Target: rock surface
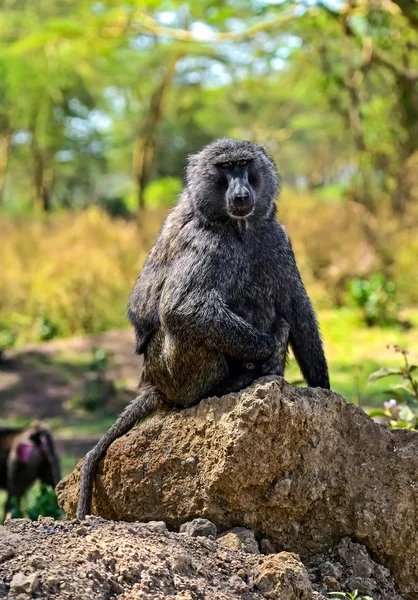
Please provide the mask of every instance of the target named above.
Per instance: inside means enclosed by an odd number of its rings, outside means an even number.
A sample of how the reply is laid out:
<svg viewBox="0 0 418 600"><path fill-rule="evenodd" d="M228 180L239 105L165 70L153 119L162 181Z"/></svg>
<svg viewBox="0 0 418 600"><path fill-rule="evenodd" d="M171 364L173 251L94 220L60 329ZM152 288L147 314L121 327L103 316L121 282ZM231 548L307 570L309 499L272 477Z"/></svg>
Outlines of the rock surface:
<svg viewBox="0 0 418 600"><path fill-rule="evenodd" d="M224 533L218 537L218 542L222 545L226 547L244 552L255 554L260 554L258 543L252 531L242 527L236 527Z"/></svg>
<svg viewBox="0 0 418 600"><path fill-rule="evenodd" d="M210 537L213 539L217 536L217 528L213 523L206 519L197 518L192 521L184 523L180 527L180 533L185 533L193 537Z"/></svg>
<svg viewBox="0 0 418 600"><path fill-rule="evenodd" d="M0 530L0 553L12 545L16 553L0 564L0 597L10 600L28 600L34 597L56 600L62 599L83 600L160 600L168 598L175 600L268 600L325 600L324 596L313 590L308 573L297 555L285 553L267 557L233 551L207 538L171 533L159 526L137 523L109 522L99 518L91 518L81 525L68 521L55 521L45 518L36 523L23 518L9 521ZM88 533L80 535L79 528L84 527Z"/></svg>
<svg viewBox="0 0 418 600"><path fill-rule="evenodd" d="M329 550L344 536L365 544L383 564L392 570L403 593L411 598L418 598L418 432L403 430L392 431L372 421L361 409L346 403L341 396L325 390L294 388L281 379L264 379L241 393L206 400L187 410L158 414L113 444L109 450L96 479L93 512L106 518L130 521L164 520L173 529L197 517L211 519L220 532L238 525L254 530L257 538L267 537L277 550L296 552L305 557ZM80 464L75 472L57 486L60 503L69 517L75 514Z"/></svg>

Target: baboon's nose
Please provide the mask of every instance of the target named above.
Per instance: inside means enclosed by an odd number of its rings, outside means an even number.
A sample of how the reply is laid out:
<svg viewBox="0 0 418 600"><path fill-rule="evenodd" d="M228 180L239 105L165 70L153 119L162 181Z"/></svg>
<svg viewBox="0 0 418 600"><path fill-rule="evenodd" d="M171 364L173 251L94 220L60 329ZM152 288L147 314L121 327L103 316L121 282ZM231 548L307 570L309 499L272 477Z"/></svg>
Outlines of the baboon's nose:
<svg viewBox="0 0 418 600"><path fill-rule="evenodd" d="M252 211L253 207L253 203L248 192L244 192L234 196L229 204L229 209L231 216L240 217L244 217L249 215Z"/></svg>
<svg viewBox="0 0 418 600"><path fill-rule="evenodd" d="M249 193L248 191L244 189L236 194L234 197L234 201L238 204L246 204L249 198Z"/></svg>

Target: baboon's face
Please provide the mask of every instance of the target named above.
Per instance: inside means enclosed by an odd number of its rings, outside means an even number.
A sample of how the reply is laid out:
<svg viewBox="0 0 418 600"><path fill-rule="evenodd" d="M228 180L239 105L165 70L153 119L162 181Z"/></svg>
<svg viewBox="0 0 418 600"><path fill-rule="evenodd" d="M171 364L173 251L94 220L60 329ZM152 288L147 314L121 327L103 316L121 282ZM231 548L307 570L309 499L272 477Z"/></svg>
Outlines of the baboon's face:
<svg viewBox="0 0 418 600"><path fill-rule="evenodd" d="M252 160L248 159L239 159L234 161L230 160L220 162L215 164L221 184L221 189L226 187L224 194L226 210L231 217L237 219L245 219L254 211L255 193L249 181L249 171L251 167Z"/></svg>
<svg viewBox="0 0 418 600"><path fill-rule="evenodd" d="M188 189L196 208L208 218L228 222L232 220L253 220L259 217L270 216L274 211L274 199L278 189L278 181L277 174L274 164L263 148L249 142L243 142L227 138L222 138L205 147L201 152L190 158L187 174Z"/></svg>
<svg viewBox="0 0 418 600"><path fill-rule="evenodd" d="M37 462L43 458L48 456L48 443L46 435L43 429L39 428L34 428L26 430L20 437L16 449L16 454L19 461L25 463Z"/></svg>

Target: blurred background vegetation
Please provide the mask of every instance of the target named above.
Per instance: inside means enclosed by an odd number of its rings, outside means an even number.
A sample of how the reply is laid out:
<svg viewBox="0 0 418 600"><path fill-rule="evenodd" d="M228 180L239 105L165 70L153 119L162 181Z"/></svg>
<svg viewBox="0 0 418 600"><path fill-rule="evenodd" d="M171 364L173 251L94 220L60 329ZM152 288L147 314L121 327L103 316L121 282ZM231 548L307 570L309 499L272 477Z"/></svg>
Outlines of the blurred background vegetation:
<svg viewBox="0 0 418 600"><path fill-rule="evenodd" d="M180 192L186 156L214 138L225 135L265 144L279 165L283 186L278 215L290 234L302 275L318 312L330 366L333 388L364 406L379 406L385 397L382 381L367 385L368 374L383 364L398 365L400 358L385 348L393 341L417 353L418 337L418 10L416 0L282 0L176 1L2 0L0 18L0 348L3 355L0 388L4 421L21 423L38 412L11 375L25 364L32 376L44 376L44 388L38 388L53 402L62 402L62 412L52 410L58 435L99 434L120 407L117 401L101 411L101 397L126 387L128 376L117 371L106 377L114 355L124 355L115 345L100 368L92 368L98 351L96 337L82 352L71 350L71 340L53 348L54 338L94 334L128 326L124 310L129 292L163 219ZM55 369L65 379L82 381L82 389L67 391L72 398L56 399L45 371ZM289 380L299 378L295 364L290 363Z"/></svg>

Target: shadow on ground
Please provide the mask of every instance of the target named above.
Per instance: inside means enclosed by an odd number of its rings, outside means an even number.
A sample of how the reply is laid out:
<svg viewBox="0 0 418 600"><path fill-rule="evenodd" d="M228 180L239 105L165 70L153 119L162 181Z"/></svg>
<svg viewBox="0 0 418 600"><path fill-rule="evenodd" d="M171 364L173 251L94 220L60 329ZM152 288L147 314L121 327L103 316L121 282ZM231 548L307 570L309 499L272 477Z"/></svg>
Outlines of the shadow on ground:
<svg viewBox="0 0 418 600"><path fill-rule="evenodd" d="M108 370L108 376L118 383L118 388L122 396L121 403L125 404L134 395L141 367L141 359L134 354L134 339L130 329L105 333L87 337L62 340L27 346L21 350L7 352L0 364L0 407L2 418L32 419L37 418L41 419L68 418L65 408L65 403L81 391L89 376L88 367L93 348L98 346L110 353L110 366Z"/></svg>

